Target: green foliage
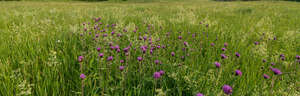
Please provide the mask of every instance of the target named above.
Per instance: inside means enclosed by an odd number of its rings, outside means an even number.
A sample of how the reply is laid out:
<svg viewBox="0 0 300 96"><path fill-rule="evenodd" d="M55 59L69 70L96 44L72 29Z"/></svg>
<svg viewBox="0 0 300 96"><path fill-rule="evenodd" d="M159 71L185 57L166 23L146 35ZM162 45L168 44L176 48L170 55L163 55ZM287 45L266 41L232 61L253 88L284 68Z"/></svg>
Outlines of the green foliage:
<svg viewBox="0 0 300 96"><path fill-rule="evenodd" d="M84 90L84 96L91 96L106 95L113 96L151 96L155 95L180 96L194 96L198 91L207 96L219 96L225 95L220 88L226 83L233 87L233 96L299 96L300 76L299 64L295 60L296 54L300 54L300 22L299 6L298 2L225 2L203 1L194 0L193 2L136 3L88 2L0 2L0 9L6 11L0 11L0 96L30 95L35 96L74 96L81 95L81 80L79 76L82 72L88 77L83 81L85 85ZM101 17L102 24L116 24L115 33L123 33L121 38L110 38L112 29L108 28L106 32L102 32L98 43L92 40L95 35L93 30L90 36L83 29L82 22L95 24L92 18ZM147 45L147 42L139 41L138 36L152 36L154 44L166 45L167 50L156 50L152 56L148 51L142 63L136 61L137 56L142 56L139 45ZM129 57L125 64L119 63L120 59L127 59L122 55L118 55L105 46L110 42L118 43L122 49L131 43L138 51L130 53ZM273 67L280 68L284 74L278 76L274 75L269 69L271 61L277 63ZM155 80L152 73L163 69L166 73L159 79ZM80 70L80 64L77 59L80 55L84 55L83 71ZM236 68L243 72L243 77L237 77L232 74ZM105 58L100 59L96 47L102 47L101 52L105 52ZM182 50L184 41L188 42L187 52L189 56ZM108 55L115 55L114 61L110 62L106 61ZM224 60L220 59L221 52L227 54L229 58ZM221 68L217 69L214 65L215 60L221 62ZM283 61L279 60L279 54L285 54L287 60ZM225 42L229 44L226 51L221 51ZM271 75L271 79L263 79L263 74ZM242 56L236 59L234 52L239 52ZM154 64L155 59L162 61L161 65ZM123 72L118 69L121 65L126 66ZM176 52L176 57L170 56L170 52ZM108 38L101 37L105 33L109 34ZM134 28L138 26L138 31L134 33ZM254 41L258 41L260 45L254 45ZM128 29L127 33L123 32L123 28ZM195 38L191 37L193 33L197 34ZM178 36L183 36L182 40L178 40ZM154 29L148 31L147 26ZM215 43L214 48L209 43ZM180 56L187 56L182 60ZM169 37L165 36L170 31ZM139 66L143 71L138 71ZM79 35L84 32L84 36ZM274 36L278 40L273 40ZM263 63L264 58L267 62Z"/></svg>

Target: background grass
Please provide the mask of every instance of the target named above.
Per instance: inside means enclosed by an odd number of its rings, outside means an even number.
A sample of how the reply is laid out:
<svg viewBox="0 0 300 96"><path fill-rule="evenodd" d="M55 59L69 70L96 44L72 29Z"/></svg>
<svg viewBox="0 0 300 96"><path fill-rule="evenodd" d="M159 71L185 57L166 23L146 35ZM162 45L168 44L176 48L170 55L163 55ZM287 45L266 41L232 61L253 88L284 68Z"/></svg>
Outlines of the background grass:
<svg viewBox="0 0 300 96"><path fill-rule="evenodd" d="M134 3L130 2L124 3L100 2L0 2L0 15L0 76L1 82L0 93L2 96L21 95L30 95L39 96L52 95L56 96L75 95L80 95L81 85L81 80L78 76L82 73L86 74L85 85L85 95L110 95L117 96L122 95L149 96L157 94L155 91L163 90L159 93L171 96L190 96L200 92L208 96L223 95L221 88L224 84L230 84L233 88L233 95L240 96L245 95L268 96L299 95L300 77L299 64L295 62L295 58L296 54L300 54L299 16L300 8L298 3L292 2L269 2L265 1L259 2L220 2L206 1L172 2ZM159 44L166 45L169 50L162 50L154 55L154 57L145 57L144 64L144 74L139 74L135 73L138 63L135 58L142 55L139 51L132 53L131 58L126 62L129 64L124 72L119 71L118 66L120 66L119 60L125 58L109 51L104 46L107 42L101 42L95 43L91 41L92 37L86 36L80 38L79 34L84 33L82 23L87 22L91 22L94 17L101 17L104 24L117 24L116 33L122 33L123 27L127 29L129 33L124 33L125 36L120 39L112 40L123 48L127 46L130 42L134 42L135 47L138 49L140 44L145 44L137 40L138 36L150 35L154 39L161 38ZM103 47L106 53L114 54L116 58L111 66L106 65L110 62L101 59L99 62L95 48L100 46ZM187 55L181 51L183 41L188 41L190 45L188 53L190 54L183 62L179 56ZM269 68L271 62L275 62L277 66L272 66L282 70L285 74L278 76L273 75ZM220 59L221 49L225 42L229 43L228 51L224 52L230 57L224 61ZM153 72L165 69L166 75L156 81L152 78ZM84 72L80 72L79 62L77 60L79 55L84 55ZM243 73L243 77L236 77L232 73L236 69L241 69ZM159 59L164 63L160 66L152 66L154 59ZM149 33L145 33L147 24L152 24L155 28ZM222 63L221 69L215 69L213 62L218 61ZM286 60L281 62L278 58L279 54L286 54ZM234 52L238 52L242 55L240 59L234 58ZM271 75L272 79L266 80L261 76L265 74ZM176 52L177 59L169 55L172 51ZM138 33L131 33L135 27L139 27ZM166 32L171 32L170 37L165 37ZM255 41L261 42L258 46L253 45ZM192 33L197 34L196 38L191 38ZM181 41L176 38L183 35L183 40ZM215 43L216 47L211 47L209 43ZM268 59L266 63L261 62L264 59ZM160 82L156 87L155 82ZM275 36L278 40L272 40ZM179 68L178 64L183 64ZM162 29L158 28L162 25Z"/></svg>

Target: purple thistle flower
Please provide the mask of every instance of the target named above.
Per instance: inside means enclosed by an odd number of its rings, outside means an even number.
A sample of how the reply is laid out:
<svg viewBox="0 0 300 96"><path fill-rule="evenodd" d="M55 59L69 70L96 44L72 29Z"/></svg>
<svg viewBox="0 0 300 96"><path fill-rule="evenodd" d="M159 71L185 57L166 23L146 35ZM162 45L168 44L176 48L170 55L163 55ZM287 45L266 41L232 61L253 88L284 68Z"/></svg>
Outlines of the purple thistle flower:
<svg viewBox="0 0 300 96"><path fill-rule="evenodd" d="M122 50L126 53L128 52L130 47L127 47Z"/></svg>
<svg viewBox="0 0 300 96"><path fill-rule="evenodd" d="M103 33L103 37L107 37L107 36L106 32L104 35Z"/></svg>
<svg viewBox="0 0 300 96"><path fill-rule="evenodd" d="M120 33L118 33L117 36L120 37L123 35Z"/></svg>
<svg viewBox="0 0 300 96"><path fill-rule="evenodd" d="M120 60L120 63L124 63L124 60Z"/></svg>
<svg viewBox="0 0 300 96"><path fill-rule="evenodd" d="M279 69L275 68L271 68L271 69L274 73L276 75L281 75L282 73Z"/></svg>
<svg viewBox="0 0 300 96"><path fill-rule="evenodd" d="M147 40L147 36L144 36L143 39L146 40Z"/></svg>
<svg viewBox="0 0 300 96"><path fill-rule="evenodd" d="M99 34L96 34L95 37L98 38L99 36Z"/></svg>
<svg viewBox="0 0 300 96"><path fill-rule="evenodd" d="M102 54L101 52L98 56L101 58L104 56L103 52Z"/></svg>
<svg viewBox="0 0 300 96"><path fill-rule="evenodd" d="M182 37L183 36L178 36L178 40L179 38L181 41Z"/></svg>
<svg viewBox="0 0 300 96"><path fill-rule="evenodd" d="M142 61L144 59L141 57L137 57L138 61Z"/></svg>
<svg viewBox="0 0 300 96"><path fill-rule="evenodd" d="M212 46L215 46L215 44L213 43L209 44Z"/></svg>
<svg viewBox="0 0 300 96"><path fill-rule="evenodd" d="M236 77L237 75L242 76L242 72L240 70L236 70L235 73Z"/></svg>
<svg viewBox="0 0 300 96"><path fill-rule="evenodd" d="M280 59L284 61L285 59L285 57L280 57Z"/></svg>
<svg viewBox="0 0 300 96"><path fill-rule="evenodd" d="M196 34L192 34L192 37L195 38L196 36Z"/></svg>
<svg viewBox="0 0 300 96"><path fill-rule="evenodd" d="M266 74L265 74L262 76L266 79L267 79L271 78Z"/></svg>
<svg viewBox="0 0 300 96"><path fill-rule="evenodd" d="M81 79L85 79L86 78L85 74L81 74L80 77Z"/></svg>
<svg viewBox="0 0 300 96"><path fill-rule="evenodd" d="M133 30L133 31L135 34L137 30Z"/></svg>
<svg viewBox="0 0 300 96"><path fill-rule="evenodd" d="M185 40L184 45L187 46L188 46L188 44Z"/></svg>
<svg viewBox="0 0 300 96"><path fill-rule="evenodd" d="M228 45L228 43L224 43L224 47L227 47Z"/></svg>
<svg viewBox="0 0 300 96"><path fill-rule="evenodd" d="M271 62L271 65L274 66L276 64L273 62Z"/></svg>
<svg viewBox="0 0 300 96"><path fill-rule="evenodd" d="M156 79L160 78L161 76L160 72L154 72L153 78L154 77Z"/></svg>
<svg viewBox="0 0 300 96"><path fill-rule="evenodd" d="M225 51L226 49L227 48L222 48L222 51Z"/></svg>
<svg viewBox="0 0 300 96"><path fill-rule="evenodd" d="M165 72L162 70L159 71L160 75L163 75Z"/></svg>
<svg viewBox="0 0 300 96"><path fill-rule="evenodd" d="M162 47L159 45L158 44L156 48L158 48L158 49Z"/></svg>
<svg viewBox="0 0 300 96"><path fill-rule="evenodd" d="M201 93L197 93L196 96L205 96Z"/></svg>
<svg viewBox="0 0 300 96"><path fill-rule="evenodd" d="M113 60L113 56L109 56L107 59L107 61L112 61Z"/></svg>
<svg viewBox="0 0 300 96"><path fill-rule="evenodd" d="M237 55L235 56L239 58L240 56L241 55L237 52L234 54Z"/></svg>
<svg viewBox="0 0 300 96"><path fill-rule="evenodd" d="M215 62L215 66L218 68L220 68L221 64L219 62Z"/></svg>
<svg viewBox="0 0 300 96"><path fill-rule="evenodd" d="M266 59L263 59L264 64L266 61Z"/></svg>
<svg viewBox="0 0 300 96"><path fill-rule="evenodd" d="M257 45L260 43L256 41L254 44Z"/></svg>
<svg viewBox="0 0 300 96"><path fill-rule="evenodd" d="M228 95L232 94L233 90L231 86L227 85L224 85L222 88L224 93Z"/></svg>
<svg viewBox="0 0 300 96"><path fill-rule="evenodd" d="M175 56L175 52L171 52L171 55L174 56Z"/></svg>
<svg viewBox="0 0 300 96"><path fill-rule="evenodd" d="M221 58L224 59L228 58L227 57L225 54L221 54Z"/></svg>
<svg viewBox="0 0 300 96"><path fill-rule="evenodd" d="M78 59L79 62L82 62L84 57L83 56L79 56Z"/></svg>
<svg viewBox="0 0 300 96"><path fill-rule="evenodd" d="M114 35L116 33L113 31L112 30L111 35Z"/></svg>
<svg viewBox="0 0 300 96"><path fill-rule="evenodd" d="M125 67L123 66L119 66L119 70L122 71L123 71Z"/></svg>
<svg viewBox="0 0 300 96"><path fill-rule="evenodd" d="M102 48L97 48L98 53L101 49Z"/></svg>
<svg viewBox="0 0 300 96"><path fill-rule="evenodd" d="M284 54L280 54L280 57L285 57L285 55Z"/></svg>
<svg viewBox="0 0 300 96"><path fill-rule="evenodd" d="M159 64L161 62L158 60L153 61L156 63L154 64Z"/></svg>
<svg viewBox="0 0 300 96"><path fill-rule="evenodd" d="M181 59L185 59L185 56L181 56Z"/></svg>
<svg viewBox="0 0 300 96"><path fill-rule="evenodd" d="M298 55L296 55L296 59L300 60L300 56Z"/></svg>

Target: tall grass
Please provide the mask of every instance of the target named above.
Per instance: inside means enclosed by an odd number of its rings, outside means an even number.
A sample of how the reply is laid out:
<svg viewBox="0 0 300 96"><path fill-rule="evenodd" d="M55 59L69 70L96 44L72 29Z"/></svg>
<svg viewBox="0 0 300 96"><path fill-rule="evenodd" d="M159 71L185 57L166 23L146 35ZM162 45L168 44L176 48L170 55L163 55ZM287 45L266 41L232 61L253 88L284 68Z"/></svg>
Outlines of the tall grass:
<svg viewBox="0 0 300 96"><path fill-rule="evenodd" d="M299 17L299 8L297 3L291 2L222 2L198 1L200 2L171 3L134 3L118 4L107 2L99 3L69 2L0 2L0 8L6 11L0 11L0 81L0 96L22 95L45 96L51 95L58 96L81 95L82 85L84 85L83 96L106 95L150 96L155 95L182 96L190 96L200 92L207 96L224 95L221 88L226 84L230 85L233 89L233 95L238 96L250 95L259 96L276 96L290 95L295 96L300 95L299 90L300 79L299 64L294 57L300 54ZM146 55L140 50L140 45L148 45L148 41L139 40L139 36L151 37L154 45L166 45L165 49L158 49L151 55L148 48ZM112 51L109 46L109 42L113 42L113 45L118 45L122 49L132 44L129 56ZM93 19L101 16L101 29L106 28L105 32L94 31L92 26L86 27L81 24L86 23L96 24ZM153 78L153 73L164 69L165 73L160 79ZM280 68L282 75L274 75L269 67ZM234 76L234 70L239 69L243 72L243 76ZM99 52L104 53L104 58L99 58L98 46L103 49ZM221 59L219 55L223 53L227 55L229 59ZM213 63L217 61L221 63L221 67L217 69ZM225 42L229 44L226 51L221 50ZM83 62L78 62L78 56L84 56ZM268 74L272 78L264 79L262 74ZM107 56L114 56L113 61L107 61ZM285 54L285 61L281 60L279 54ZM82 73L88 76L83 80L79 77ZM241 53L241 58L235 57L235 52ZM144 57L142 62L136 61L139 56ZM160 60L162 64L154 64L156 59ZM104 27L115 23L117 27ZM119 70L119 66L126 66L123 71ZM116 32L114 36L110 36L112 29ZM184 46L184 41L188 42L188 46ZM123 37L116 37L119 32ZM89 31L85 32L83 28L88 28ZM101 37L106 33L109 37ZM175 56L171 56L171 52L175 52ZM120 63L120 60L125 60L125 63ZM277 65L271 66L272 61ZM133 32L137 26L137 33ZM97 33L100 37L94 38ZM182 35L182 40L177 38ZM260 42L256 46L254 42ZM82 63L82 71L79 69ZM211 46L212 42L216 46ZM186 51L181 50L186 47ZM264 58L267 62L262 62ZM93 38L97 39L96 43Z"/></svg>

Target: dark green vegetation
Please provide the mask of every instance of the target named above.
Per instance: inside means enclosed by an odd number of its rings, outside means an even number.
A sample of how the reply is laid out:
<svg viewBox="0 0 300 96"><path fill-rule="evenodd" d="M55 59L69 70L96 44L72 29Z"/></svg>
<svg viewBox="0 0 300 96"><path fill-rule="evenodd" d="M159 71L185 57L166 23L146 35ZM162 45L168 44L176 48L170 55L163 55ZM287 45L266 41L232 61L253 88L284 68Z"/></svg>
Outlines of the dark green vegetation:
<svg viewBox="0 0 300 96"><path fill-rule="evenodd" d="M199 92L209 96L224 95L221 88L225 83L233 87L233 96L284 96L288 95L293 96L299 95L300 77L300 67L295 58L296 54L300 55L300 8L299 3L293 2L224 2L202 1L180 2L146 3L74 2L24 2L0 2L0 52L0 96L24 95L43 96L72 96L81 94L81 80L79 76L82 72L87 76L84 81L85 85L84 92L85 96L110 95L117 96L121 95L136 96L151 96L155 94L164 94L170 96L192 96ZM112 29L108 28L106 32L99 32L101 42L93 42L92 39L95 34L89 35L83 29L82 23L92 22L94 17L101 17L103 24L116 24L115 32L124 34L121 38L109 36ZM141 65L136 58L143 55L140 51L140 45L148 45L142 41L137 39L141 36L151 37L154 41L160 38L159 42L153 44L167 45L167 50L155 50L153 57L147 52L142 64L143 74L136 72ZM136 52L132 51L130 58L123 64L119 62L124 56L118 54L107 47L109 41L119 45L122 49L128 46L129 42L133 43L133 48L137 48ZM275 76L269 68L273 62L277 65L271 66L280 69L284 74ZM153 73L160 70L164 70L165 74L156 81L153 77ZM83 63L83 72L80 71L80 65L77 59L80 55L84 56ZM97 47L101 47L105 59L99 60ZM182 51L184 41L189 43L187 54ZM243 72L243 76L236 76L232 73L238 68ZM222 61L220 57L221 52L230 57ZM220 51L226 41L228 45L226 52ZM214 65L215 61L221 62L221 66L218 70ZM105 61L110 54L115 57L113 61ZM280 60L279 54L285 54L285 61ZM161 65L153 64L156 59L162 61ZM242 55L239 59L234 56L236 51ZM119 70L119 65L126 65L124 71ZM146 34L148 24L154 27ZM268 74L271 79L264 79L262 74ZM109 34L108 39L102 39L104 33ZM133 33L134 27L138 27L137 33ZM175 58L171 56L171 52L176 52ZM183 40L178 40L178 36L182 36ZM215 42L215 48L209 45ZM165 35L170 31L170 37ZM192 34L198 34L193 39ZM186 56L183 61L180 56ZM123 32L124 27L128 32ZM266 63L261 61L266 58ZM82 38L81 33L85 34ZM257 41L258 45L253 44Z"/></svg>

